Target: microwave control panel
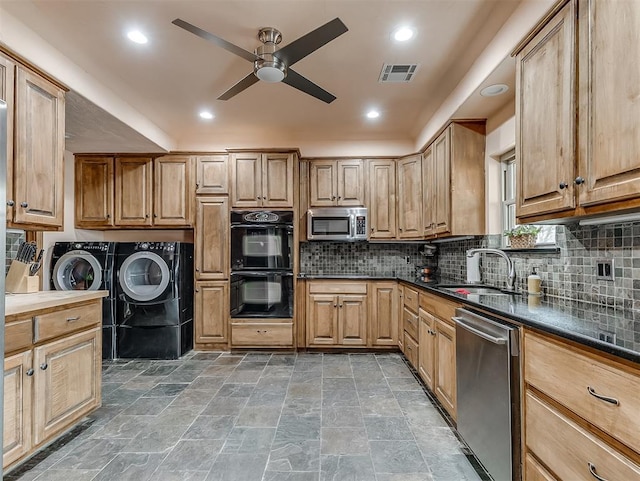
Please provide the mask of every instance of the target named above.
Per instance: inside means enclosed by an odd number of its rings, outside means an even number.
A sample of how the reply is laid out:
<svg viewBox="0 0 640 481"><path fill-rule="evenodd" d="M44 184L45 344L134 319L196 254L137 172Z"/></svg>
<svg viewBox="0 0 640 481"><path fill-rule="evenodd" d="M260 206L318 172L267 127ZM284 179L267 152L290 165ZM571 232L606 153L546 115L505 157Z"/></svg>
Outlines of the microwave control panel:
<svg viewBox="0 0 640 481"><path fill-rule="evenodd" d="M365 235L367 234L366 229L366 217L364 216L356 216L356 235Z"/></svg>

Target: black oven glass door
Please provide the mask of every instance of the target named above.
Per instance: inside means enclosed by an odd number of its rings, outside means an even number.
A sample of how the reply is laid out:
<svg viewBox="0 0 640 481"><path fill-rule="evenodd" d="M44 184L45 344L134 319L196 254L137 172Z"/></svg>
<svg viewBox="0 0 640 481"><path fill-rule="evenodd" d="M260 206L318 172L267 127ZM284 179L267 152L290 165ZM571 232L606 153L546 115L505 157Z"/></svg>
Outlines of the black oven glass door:
<svg viewBox="0 0 640 481"><path fill-rule="evenodd" d="M289 272L244 272L231 274L231 290L230 294L231 308L231 318L293 318L293 274Z"/></svg>
<svg viewBox="0 0 640 481"><path fill-rule="evenodd" d="M248 270L288 270L292 269L293 226L287 225L255 226L245 225L231 225L231 271Z"/></svg>
<svg viewBox="0 0 640 481"><path fill-rule="evenodd" d="M312 235L326 235L349 236L351 232L350 226L351 222L351 216L329 217L322 217L316 217L312 218Z"/></svg>

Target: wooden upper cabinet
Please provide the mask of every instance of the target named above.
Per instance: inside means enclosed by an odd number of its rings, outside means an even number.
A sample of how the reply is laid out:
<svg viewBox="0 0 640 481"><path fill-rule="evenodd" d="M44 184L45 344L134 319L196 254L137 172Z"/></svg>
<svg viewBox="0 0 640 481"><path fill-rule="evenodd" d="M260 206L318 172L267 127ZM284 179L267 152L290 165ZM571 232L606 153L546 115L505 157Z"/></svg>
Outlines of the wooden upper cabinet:
<svg viewBox="0 0 640 481"><path fill-rule="evenodd" d="M339 206L364 206L364 174L363 161L359 159L343 159L341 160L313 160L310 165L310 207Z"/></svg>
<svg viewBox="0 0 640 481"><path fill-rule="evenodd" d="M423 212L422 218L423 220L423 232L424 236L430 236L435 235L435 207L436 203L435 194L435 158L431 144L423 153L422 162L422 174Z"/></svg>
<svg viewBox="0 0 640 481"><path fill-rule="evenodd" d="M433 152L433 166L432 179L433 183L430 186L434 193L434 201L432 205L433 230L435 234L441 234L451 232L450 220L451 222L451 198L452 194L451 189L451 133L452 127L449 127L436 139L432 146Z"/></svg>
<svg viewBox="0 0 640 481"><path fill-rule="evenodd" d="M113 205L114 201L114 159L110 157L76 157L75 162L75 219L77 227L109 227L114 225Z"/></svg>
<svg viewBox="0 0 640 481"><path fill-rule="evenodd" d="M227 194L229 191L228 155L205 155L196 157L196 195L212 195Z"/></svg>
<svg viewBox="0 0 640 481"><path fill-rule="evenodd" d="M13 191L13 164L14 152L13 148L14 136L14 117L13 112L15 104L15 78L16 64L10 59L0 53L0 98L6 102L7 106L7 115L6 122L7 132L5 149L7 166L6 175L6 199L7 203L6 212L6 217L7 221L12 221L14 216L15 202Z"/></svg>
<svg viewBox="0 0 640 481"><path fill-rule="evenodd" d="M422 178L421 157L418 153L417 154L401 159L397 162L397 183L398 205L398 238L417 238L421 237L423 233L422 218Z"/></svg>
<svg viewBox="0 0 640 481"><path fill-rule="evenodd" d="M153 188L154 195L153 216L153 224L157 226L184 226L192 224L193 196L193 188L191 164L191 158L187 156L166 156L155 159L153 168L155 180Z"/></svg>
<svg viewBox="0 0 640 481"><path fill-rule="evenodd" d="M575 208L574 189L574 166L576 161L575 132L576 93L575 86L576 71L575 62L575 5L570 1L516 56L516 81L517 85L516 118L517 196L516 215L521 218L533 215ZM622 132L617 121L608 126L613 131ZM617 78L620 73L616 68L616 74L611 76Z"/></svg>
<svg viewBox="0 0 640 481"><path fill-rule="evenodd" d="M579 18L579 105L579 131L578 136L579 162L576 174L584 180L583 184L576 186L580 206L586 207L607 202L640 198L640 122L640 73L636 60L640 54L640 1L608 1L580 0L578 4Z"/></svg>
<svg viewBox="0 0 640 481"><path fill-rule="evenodd" d="M231 153L232 207L293 207L293 189L294 153L245 153Z"/></svg>
<svg viewBox="0 0 640 481"><path fill-rule="evenodd" d="M13 199L15 206L13 221L18 224L34 224L52 227L61 227L63 223L63 164L65 121L65 104L64 93L62 89L22 66L16 68L15 113L15 134L13 176Z"/></svg>
<svg viewBox="0 0 640 481"><path fill-rule="evenodd" d="M152 160L148 158L128 157L117 157L115 167L115 199L116 225L152 226L152 195L153 177Z"/></svg>
<svg viewBox="0 0 640 481"><path fill-rule="evenodd" d="M367 182L368 188L367 203L370 231L369 235L370 239L392 239L396 237L396 169L394 160L387 160L367 160Z"/></svg>
<svg viewBox="0 0 640 481"><path fill-rule="evenodd" d="M195 251L195 273L196 279L227 279L229 275L229 208L227 197L197 197L196 202Z"/></svg>

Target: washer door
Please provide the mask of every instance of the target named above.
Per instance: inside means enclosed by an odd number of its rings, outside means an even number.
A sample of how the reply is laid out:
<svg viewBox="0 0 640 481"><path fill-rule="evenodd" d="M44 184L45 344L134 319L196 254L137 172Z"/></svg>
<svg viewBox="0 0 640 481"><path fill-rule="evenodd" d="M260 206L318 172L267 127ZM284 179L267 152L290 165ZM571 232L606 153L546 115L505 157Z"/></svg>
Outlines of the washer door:
<svg viewBox="0 0 640 481"><path fill-rule="evenodd" d="M154 300L161 296L167 287L170 281L170 272L165 261L161 257L154 253L150 252L138 252L126 258L119 270L119 283L120 287L125 294L134 300L144 302Z"/></svg>
<svg viewBox="0 0 640 481"><path fill-rule="evenodd" d="M103 272L103 268L95 257L90 252L79 250L66 252L55 264L52 274L53 281L55 289L64 291L75 290L98 290L102 287Z"/></svg>

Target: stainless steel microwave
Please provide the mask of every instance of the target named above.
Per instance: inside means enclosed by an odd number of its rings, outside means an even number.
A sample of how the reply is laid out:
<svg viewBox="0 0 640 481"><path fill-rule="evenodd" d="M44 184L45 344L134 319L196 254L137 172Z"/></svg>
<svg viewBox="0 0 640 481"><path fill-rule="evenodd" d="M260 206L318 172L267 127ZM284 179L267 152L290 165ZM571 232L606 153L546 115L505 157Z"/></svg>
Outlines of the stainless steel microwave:
<svg viewBox="0 0 640 481"><path fill-rule="evenodd" d="M368 224L367 209L362 207L330 207L328 208L317 208L309 209L307 213L307 236L308 240L329 240L348 241L367 240L368 228Z"/></svg>

